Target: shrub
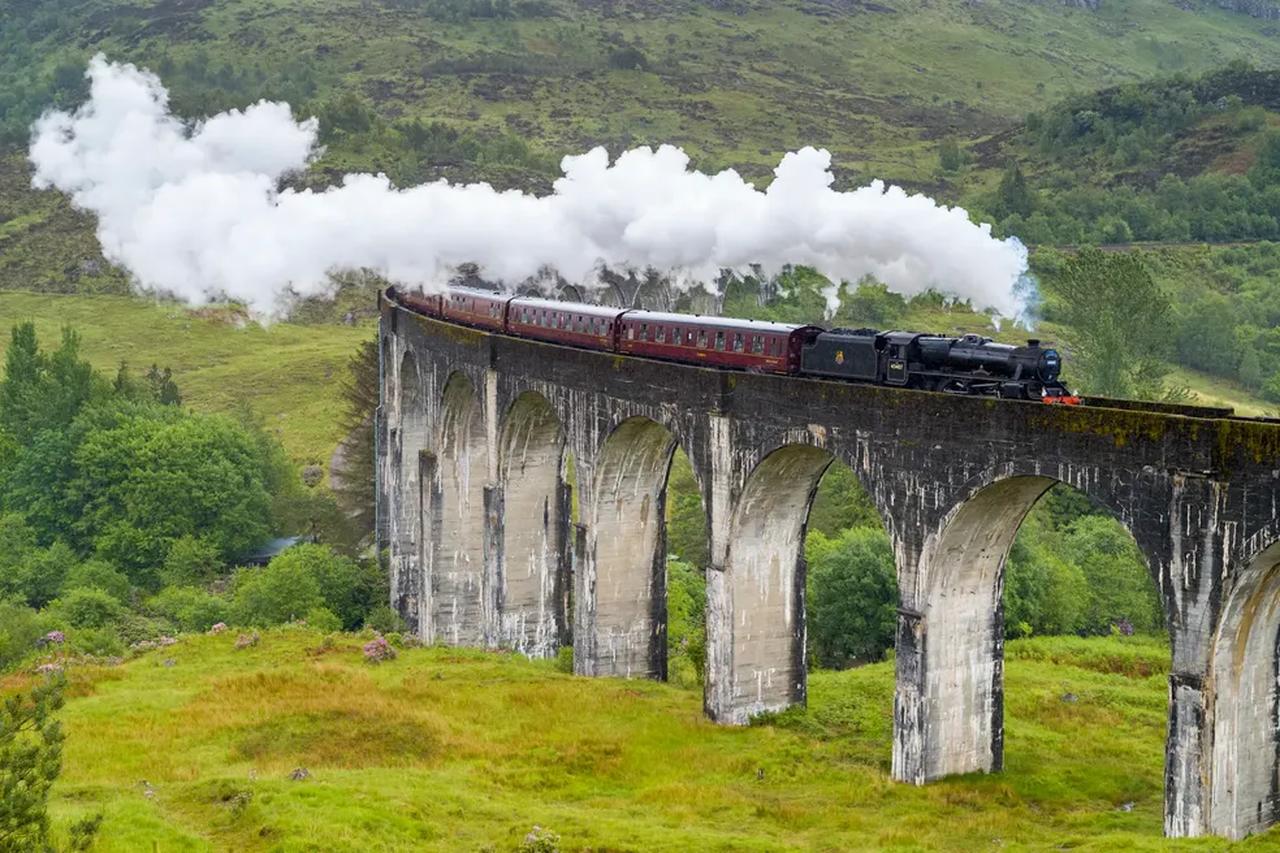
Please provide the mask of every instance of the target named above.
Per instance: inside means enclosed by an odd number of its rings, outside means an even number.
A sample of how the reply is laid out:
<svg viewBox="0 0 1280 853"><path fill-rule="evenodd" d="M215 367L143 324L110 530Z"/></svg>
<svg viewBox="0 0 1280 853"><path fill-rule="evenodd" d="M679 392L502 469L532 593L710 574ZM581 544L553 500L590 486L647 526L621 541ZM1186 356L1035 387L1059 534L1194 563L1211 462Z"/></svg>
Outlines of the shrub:
<svg viewBox="0 0 1280 853"><path fill-rule="evenodd" d="M134 611L128 611L118 624L114 627L114 631L126 645L141 641L153 639L174 630L174 623L167 619L156 619Z"/></svg>
<svg viewBox="0 0 1280 853"><path fill-rule="evenodd" d="M325 606L319 584L306 565L297 561L283 561L278 557L263 569L242 569L237 576L235 596L232 611L236 622L243 625L263 627L281 624L291 621L316 608Z"/></svg>
<svg viewBox="0 0 1280 853"><path fill-rule="evenodd" d="M373 564L362 564L337 554L325 545L303 544L289 549L272 560L266 568L258 571L245 570L240 578L242 582L237 590L237 616L246 624L266 625L277 624L301 617L314 608L323 607L337 616L343 628L354 630L360 625L381 589L381 571ZM241 610L242 601L247 610Z"/></svg>
<svg viewBox="0 0 1280 853"><path fill-rule="evenodd" d="M308 627L326 634L330 634L342 630L342 622L333 612L326 608L320 607L309 610L305 617L305 621Z"/></svg>
<svg viewBox="0 0 1280 853"><path fill-rule="evenodd" d="M17 602L0 602L0 669L5 669L19 662L35 648L37 642L45 632L35 611Z"/></svg>
<svg viewBox="0 0 1280 853"><path fill-rule="evenodd" d="M75 589L100 589L121 602L129 600L130 586L128 578L121 572L110 564L100 560L89 560L82 563L72 566L63 582L61 591L65 593Z"/></svg>
<svg viewBox="0 0 1280 853"><path fill-rule="evenodd" d="M72 651L82 654L100 657L116 657L124 655L126 648L124 643L114 631L108 628L87 628L72 632L70 636L69 645Z"/></svg>
<svg viewBox="0 0 1280 853"><path fill-rule="evenodd" d="M187 535L177 538L170 547L160 572L161 581L168 586L189 586L201 584L214 578L225 569L216 546L204 540Z"/></svg>
<svg viewBox="0 0 1280 853"><path fill-rule="evenodd" d="M397 655L396 651L383 636L377 636L363 646L363 652L366 662L373 664L377 664L395 659Z"/></svg>
<svg viewBox="0 0 1280 853"><path fill-rule="evenodd" d="M103 590L92 588L73 589L50 604L50 609L54 616L73 628L102 628L120 623L126 612L119 601Z"/></svg>
<svg viewBox="0 0 1280 853"><path fill-rule="evenodd" d="M381 634L400 632L406 631L406 624L396 611L386 605L380 605L369 612L364 621L363 627Z"/></svg>
<svg viewBox="0 0 1280 853"><path fill-rule="evenodd" d="M68 570L77 560L71 548L62 542L56 542L48 548L34 550L25 557L15 571L15 579L28 603L34 607L44 606L58 594Z"/></svg>
<svg viewBox="0 0 1280 853"><path fill-rule="evenodd" d="M574 670L574 656L572 646L562 646L557 651L554 661L554 665L556 670L563 673L572 674Z"/></svg>
<svg viewBox="0 0 1280 853"><path fill-rule="evenodd" d="M179 630L189 632L204 632L217 623L224 622L228 615L229 605L224 599L194 587L172 586L165 588L147 602L147 608L171 621Z"/></svg>

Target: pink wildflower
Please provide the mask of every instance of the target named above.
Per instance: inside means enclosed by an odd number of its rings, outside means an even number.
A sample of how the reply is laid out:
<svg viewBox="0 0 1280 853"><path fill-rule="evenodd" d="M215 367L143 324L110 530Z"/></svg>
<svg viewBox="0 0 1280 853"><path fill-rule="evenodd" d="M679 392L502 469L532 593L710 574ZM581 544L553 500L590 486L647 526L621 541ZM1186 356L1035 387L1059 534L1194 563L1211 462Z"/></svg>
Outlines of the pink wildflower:
<svg viewBox="0 0 1280 853"><path fill-rule="evenodd" d="M362 647L365 659L368 663L376 664L394 659L397 655L395 650L382 635L378 635Z"/></svg>

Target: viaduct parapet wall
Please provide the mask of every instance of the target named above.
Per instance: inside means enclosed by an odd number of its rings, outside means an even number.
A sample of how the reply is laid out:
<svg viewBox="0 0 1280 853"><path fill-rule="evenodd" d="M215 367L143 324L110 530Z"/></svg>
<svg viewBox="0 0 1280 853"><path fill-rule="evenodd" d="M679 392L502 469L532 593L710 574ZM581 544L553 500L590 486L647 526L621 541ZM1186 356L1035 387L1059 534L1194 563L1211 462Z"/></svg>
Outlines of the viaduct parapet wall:
<svg viewBox="0 0 1280 853"><path fill-rule="evenodd" d="M379 527L392 567L392 603L424 641L512 649L543 658L572 643L575 671L583 676L666 677L665 488L674 449L684 448L698 481L708 522L706 714L727 725L806 701L804 532L813 493L827 466L839 459L855 472L881 515L894 549L899 592L892 776L915 785L955 773L1001 770L1003 758L1003 568L1017 530L1028 509L1055 483L1067 483L1106 508L1132 533L1147 562L1165 607L1172 645L1165 783L1166 834L1246 836L1280 817L1277 658L1280 625L1280 424L1226 417L1186 407L1069 407L934 394L855 384L711 370L492 335L416 315L384 300L381 317L382 401L378 422ZM578 522L565 476L572 457Z"/></svg>

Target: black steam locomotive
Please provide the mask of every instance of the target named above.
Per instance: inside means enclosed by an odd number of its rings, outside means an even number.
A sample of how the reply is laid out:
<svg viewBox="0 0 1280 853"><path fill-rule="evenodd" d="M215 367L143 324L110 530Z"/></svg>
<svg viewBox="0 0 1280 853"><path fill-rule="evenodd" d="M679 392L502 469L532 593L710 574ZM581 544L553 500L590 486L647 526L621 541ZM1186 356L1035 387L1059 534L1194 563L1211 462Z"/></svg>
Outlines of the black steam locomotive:
<svg viewBox="0 0 1280 853"><path fill-rule="evenodd" d="M1060 381L1061 359L1056 349L1042 347L1040 340L1030 339L1024 347L1005 344L971 333L959 338L900 331L881 331L866 328L829 330L813 336L802 348L800 373L959 394L989 395L1005 398L1078 402Z"/></svg>

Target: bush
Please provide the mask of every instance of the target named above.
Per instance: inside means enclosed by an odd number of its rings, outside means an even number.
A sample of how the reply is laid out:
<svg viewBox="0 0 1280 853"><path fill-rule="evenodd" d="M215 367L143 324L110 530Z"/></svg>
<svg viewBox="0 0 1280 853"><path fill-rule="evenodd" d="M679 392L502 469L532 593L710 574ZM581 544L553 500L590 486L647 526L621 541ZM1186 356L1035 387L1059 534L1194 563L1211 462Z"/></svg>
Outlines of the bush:
<svg viewBox="0 0 1280 853"><path fill-rule="evenodd" d="M353 630L359 627L372 606L381 584L380 570L371 564L364 565L337 554L327 546L316 544L302 544L290 548L273 559L267 570L300 576L305 575L313 580L323 599L322 605L338 617L342 627ZM303 614L312 608L298 607L296 613Z"/></svg>
<svg viewBox="0 0 1280 853"><path fill-rule="evenodd" d="M563 673L570 674L574 673L574 655L572 645L559 647L554 660L554 665L556 670Z"/></svg>
<svg viewBox="0 0 1280 853"><path fill-rule="evenodd" d="M63 578L76 561L75 555L71 548L61 542L57 542L48 548L35 550L29 553L16 568L15 580L26 600L33 607L43 607L56 596L63 585Z"/></svg>
<svg viewBox="0 0 1280 853"><path fill-rule="evenodd" d="M147 601L147 607L153 612L171 621L181 632L203 632L228 618L229 606L225 599L194 587L169 586Z"/></svg>
<svg viewBox="0 0 1280 853"><path fill-rule="evenodd" d="M333 612L326 608L320 607L309 610L305 617L306 626L326 634L334 633L342 630L342 622Z"/></svg>
<svg viewBox="0 0 1280 853"><path fill-rule="evenodd" d="M160 571L161 581L168 586L189 586L204 583L217 577L225 568L216 546L204 540L186 534L175 540L169 548L164 564Z"/></svg>
<svg viewBox="0 0 1280 853"><path fill-rule="evenodd" d="M112 630L108 628L85 628L72 633L69 639L68 644L72 651L82 654L100 657L118 657L124 655L126 648L120 637Z"/></svg>
<svg viewBox="0 0 1280 853"><path fill-rule="evenodd" d="M363 627L381 634L387 634L397 632L402 632L406 630L406 624L396 611L386 605L381 605L371 610L364 620Z"/></svg>
<svg viewBox="0 0 1280 853"><path fill-rule="evenodd" d="M121 621L125 614L125 609L119 601L103 590L92 588L73 589L51 603L49 609L56 618L70 627L79 628L102 628L115 625Z"/></svg>
<svg viewBox="0 0 1280 853"><path fill-rule="evenodd" d="M35 648L36 642L45 632L35 611L17 602L0 602L0 670L8 668L19 662Z"/></svg>
<svg viewBox="0 0 1280 853"><path fill-rule="evenodd" d="M278 557L262 569L249 568L241 569L237 575L234 601L232 613L235 622L242 625L264 627L282 624L300 618L309 611L324 606L325 602L318 582L304 563L297 561L283 561Z"/></svg>
<svg viewBox="0 0 1280 853"><path fill-rule="evenodd" d="M61 591L65 593L77 589L99 589L121 602L128 600L130 592L130 584L128 578L113 566L101 560L89 560L82 563L72 566L63 582Z"/></svg>

